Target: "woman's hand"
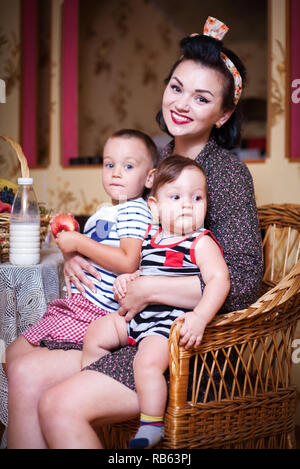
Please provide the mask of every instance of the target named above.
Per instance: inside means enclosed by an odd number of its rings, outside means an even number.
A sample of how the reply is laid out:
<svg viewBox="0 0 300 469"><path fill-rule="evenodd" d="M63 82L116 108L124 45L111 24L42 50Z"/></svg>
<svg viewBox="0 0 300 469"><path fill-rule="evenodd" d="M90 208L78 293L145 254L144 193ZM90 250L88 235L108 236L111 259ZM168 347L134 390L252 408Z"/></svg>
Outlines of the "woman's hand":
<svg viewBox="0 0 300 469"><path fill-rule="evenodd" d="M190 311L184 314L183 314L176 319L176 321L182 321L182 326L180 330L180 334L181 338L178 345L185 346L186 350L197 347L200 345L207 323L204 319L194 311Z"/></svg>
<svg viewBox="0 0 300 469"><path fill-rule="evenodd" d="M86 275L85 271L94 276L97 280L101 281L101 276L97 270L91 265L89 261L82 256L76 253L71 253L63 256L65 260L64 269L65 283L66 285L67 293L70 297L71 293L71 282L76 287L83 296L85 295L85 286L95 293L96 289L90 278Z"/></svg>

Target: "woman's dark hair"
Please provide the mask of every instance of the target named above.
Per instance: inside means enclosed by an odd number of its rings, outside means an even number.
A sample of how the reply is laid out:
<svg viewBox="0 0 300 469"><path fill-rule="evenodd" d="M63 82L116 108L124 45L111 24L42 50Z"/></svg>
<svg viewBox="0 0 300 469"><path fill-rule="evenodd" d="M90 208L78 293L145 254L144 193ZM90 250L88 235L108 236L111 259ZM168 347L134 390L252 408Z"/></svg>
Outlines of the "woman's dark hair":
<svg viewBox="0 0 300 469"><path fill-rule="evenodd" d="M175 63L171 69L169 74L165 81L168 84L177 66L185 60L192 60L204 66L215 70L221 73L224 77L223 102L223 108L225 111L234 109L234 111L226 123L219 128L214 127L211 134L215 138L217 143L224 148L232 149L239 143L241 127L241 116L239 103L235 107L234 100L234 81L232 73L229 71L221 57L222 51L231 60L238 70L242 78L243 88L246 80L246 70L240 59L230 50L224 47L222 41L216 39L205 35L197 35L183 38L180 43L182 55ZM157 114L156 119L161 130L162 130L170 135L163 118L162 109Z"/></svg>
<svg viewBox="0 0 300 469"><path fill-rule="evenodd" d="M153 162L153 164L154 168L157 164L158 160L158 150L156 145L150 136L139 130L133 129L123 129L116 131L109 137L112 138L116 137L121 138L135 138L140 140L143 142L150 154Z"/></svg>
<svg viewBox="0 0 300 469"><path fill-rule="evenodd" d="M160 187L176 180L184 169L194 167L201 172L204 176L206 182L206 176L204 171L198 163L190 158L184 157L180 155L176 154L168 157L162 160L158 165L154 174L153 184L149 195L156 196L157 193Z"/></svg>

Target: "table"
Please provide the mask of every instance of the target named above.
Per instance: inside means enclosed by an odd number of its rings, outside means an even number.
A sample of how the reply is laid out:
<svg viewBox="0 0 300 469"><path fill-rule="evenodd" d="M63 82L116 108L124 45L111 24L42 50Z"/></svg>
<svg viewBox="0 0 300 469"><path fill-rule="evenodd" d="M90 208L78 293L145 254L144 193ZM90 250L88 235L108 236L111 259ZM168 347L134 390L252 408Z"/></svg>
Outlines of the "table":
<svg viewBox="0 0 300 469"><path fill-rule="evenodd" d="M8 422L7 399L7 379L2 367L2 363L5 359L5 348L29 327L38 321L44 313L52 300L63 296L63 257L59 249L56 246L41 249L41 260L40 264L32 266L14 266L7 262L0 264L0 420L6 427Z"/></svg>

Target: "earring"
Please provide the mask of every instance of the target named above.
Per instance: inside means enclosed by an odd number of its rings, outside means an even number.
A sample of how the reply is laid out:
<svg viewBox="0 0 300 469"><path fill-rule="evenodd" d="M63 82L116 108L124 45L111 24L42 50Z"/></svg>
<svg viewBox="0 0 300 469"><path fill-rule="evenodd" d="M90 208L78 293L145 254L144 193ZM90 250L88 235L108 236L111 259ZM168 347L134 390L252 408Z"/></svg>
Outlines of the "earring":
<svg viewBox="0 0 300 469"><path fill-rule="evenodd" d="M218 122L214 125L218 128L219 128L223 125L219 122Z"/></svg>

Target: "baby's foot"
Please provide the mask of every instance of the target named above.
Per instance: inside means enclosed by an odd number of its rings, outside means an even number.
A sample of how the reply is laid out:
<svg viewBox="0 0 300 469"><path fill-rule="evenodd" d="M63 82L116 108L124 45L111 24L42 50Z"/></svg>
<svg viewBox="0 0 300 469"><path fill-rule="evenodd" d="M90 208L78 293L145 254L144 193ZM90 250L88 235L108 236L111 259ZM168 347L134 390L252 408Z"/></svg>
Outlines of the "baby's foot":
<svg viewBox="0 0 300 469"><path fill-rule="evenodd" d="M162 425L159 426L146 424L148 425L141 425L139 429L134 438L129 441L129 447L132 449L150 448L154 446L162 440L164 436L164 426Z"/></svg>

